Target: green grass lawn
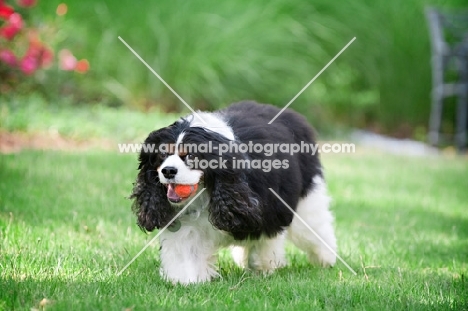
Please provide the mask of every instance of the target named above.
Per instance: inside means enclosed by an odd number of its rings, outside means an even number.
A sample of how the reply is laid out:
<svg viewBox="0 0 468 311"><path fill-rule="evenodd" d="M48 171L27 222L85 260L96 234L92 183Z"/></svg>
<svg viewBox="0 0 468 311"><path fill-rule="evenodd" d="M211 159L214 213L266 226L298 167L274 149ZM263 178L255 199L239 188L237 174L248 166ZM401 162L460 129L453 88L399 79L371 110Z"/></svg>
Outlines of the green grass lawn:
<svg viewBox="0 0 468 311"><path fill-rule="evenodd" d="M333 269L319 269L308 265L303 254L289 246L290 265L267 277L238 269L226 254L222 252L219 266L222 277L210 283L185 287L162 282L159 276L158 245L149 248L120 277L115 274L153 237L140 232L130 211L130 202L125 198L130 192L136 172L136 155L124 155L101 151L80 153L27 151L17 154L0 156L0 310L28 310L41 309L40 303L45 297L47 310L186 310L199 309L222 310L312 310L316 309L417 310L439 309L468 310L468 294L468 160L460 158L406 158L366 152L353 155L323 155L336 219L336 228L340 255L359 273L355 277L340 262Z"/></svg>
<svg viewBox="0 0 468 311"><path fill-rule="evenodd" d="M0 129L12 132L16 131L30 133L57 134L80 141L92 139L103 139L115 142L142 142L150 130L155 130L170 124L179 118L180 114L163 113L156 109L146 112L127 109L107 107L103 105L73 105L65 99L58 102L50 102L35 93L23 96L19 95L7 100L0 102ZM189 113L188 108L185 113Z"/></svg>

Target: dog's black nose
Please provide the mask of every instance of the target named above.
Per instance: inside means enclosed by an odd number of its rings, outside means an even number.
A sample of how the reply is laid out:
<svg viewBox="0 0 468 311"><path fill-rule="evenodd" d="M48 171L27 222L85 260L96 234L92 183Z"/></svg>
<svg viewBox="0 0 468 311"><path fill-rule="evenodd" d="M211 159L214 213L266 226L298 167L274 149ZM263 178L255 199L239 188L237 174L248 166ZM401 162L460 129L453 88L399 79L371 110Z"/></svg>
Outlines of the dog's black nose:
<svg viewBox="0 0 468 311"><path fill-rule="evenodd" d="M165 178L170 179L170 178L174 178L178 171L176 167L171 166L167 166L163 168L162 167L161 171Z"/></svg>

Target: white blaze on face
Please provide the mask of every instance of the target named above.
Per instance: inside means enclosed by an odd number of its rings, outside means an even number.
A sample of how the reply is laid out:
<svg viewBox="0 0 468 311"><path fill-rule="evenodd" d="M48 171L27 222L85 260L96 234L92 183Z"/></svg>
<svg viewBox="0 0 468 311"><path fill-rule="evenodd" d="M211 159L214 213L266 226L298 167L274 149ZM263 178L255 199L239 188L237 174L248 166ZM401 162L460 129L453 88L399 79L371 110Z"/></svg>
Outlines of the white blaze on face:
<svg viewBox="0 0 468 311"><path fill-rule="evenodd" d="M190 169L185 163L179 156L178 154L173 154L168 157L158 169L159 178L161 182L165 184L169 183L182 184L197 184L199 181L203 173L200 170ZM173 167L177 169L177 172L174 177L169 180L165 177L161 171L164 167Z"/></svg>
<svg viewBox="0 0 468 311"><path fill-rule="evenodd" d="M168 156L158 169L160 181L165 184L169 183L180 184L197 184L202 176L203 175L202 171L190 168L186 164L179 156L180 146L186 133L182 132L178 137L175 144L174 154ZM190 127L200 127L221 135L230 140L235 140L235 136L231 127L222 119L220 115L214 113L198 112L197 113L203 120L193 115L188 116L187 119L190 123ZM177 169L177 173L174 178L168 179L163 175L161 170L166 167L173 167Z"/></svg>
<svg viewBox="0 0 468 311"><path fill-rule="evenodd" d="M220 115L215 113L197 112L199 118L195 116L191 115L188 119L190 123L190 127L198 127L206 129L224 136L225 137L230 140L235 140L235 136L231 127L222 119ZM199 119L203 119L203 121Z"/></svg>

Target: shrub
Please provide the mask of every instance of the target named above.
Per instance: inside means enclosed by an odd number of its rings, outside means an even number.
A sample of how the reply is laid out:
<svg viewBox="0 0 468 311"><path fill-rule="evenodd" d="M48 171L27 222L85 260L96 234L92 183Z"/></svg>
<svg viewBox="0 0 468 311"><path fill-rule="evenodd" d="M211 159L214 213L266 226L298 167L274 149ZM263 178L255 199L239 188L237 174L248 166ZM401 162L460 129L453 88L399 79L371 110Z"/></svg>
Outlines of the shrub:
<svg viewBox="0 0 468 311"><path fill-rule="evenodd" d="M35 90L48 89L48 75L44 72L49 71L53 74L58 70L85 73L89 70L89 62L85 59L77 61L74 55L67 49L61 50L58 54L58 60L55 52L63 39L59 33L63 26L63 18L67 11L66 4L60 4L57 9L57 18L54 22L46 23L34 23L30 12L37 4L38 0L17 0L14 6L5 2L4 0L0 0L0 88L3 94L11 94Z"/></svg>

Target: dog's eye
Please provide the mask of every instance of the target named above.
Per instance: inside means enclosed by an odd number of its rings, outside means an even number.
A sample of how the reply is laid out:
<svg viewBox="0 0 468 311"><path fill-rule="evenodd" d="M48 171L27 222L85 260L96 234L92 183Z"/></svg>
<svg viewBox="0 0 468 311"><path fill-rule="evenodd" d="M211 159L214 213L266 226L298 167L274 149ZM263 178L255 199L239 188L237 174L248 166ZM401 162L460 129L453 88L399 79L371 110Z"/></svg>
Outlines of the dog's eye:
<svg viewBox="0 0 468 311"><path fill-rule="evenodd" d="M194 159L194 155L189 153L181 155L179 155L180 157L183 161L192 160Z"/></svg>
<svg viewBox="0 0 468 311"><path fill-rule="evenodd" d="M160 152L159 154L159 158L162 160L166 159L167 157L167 153L165 152Z"/></svg>

